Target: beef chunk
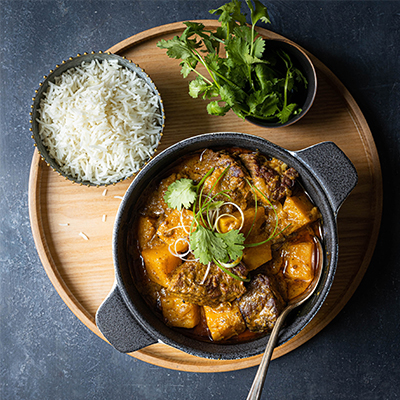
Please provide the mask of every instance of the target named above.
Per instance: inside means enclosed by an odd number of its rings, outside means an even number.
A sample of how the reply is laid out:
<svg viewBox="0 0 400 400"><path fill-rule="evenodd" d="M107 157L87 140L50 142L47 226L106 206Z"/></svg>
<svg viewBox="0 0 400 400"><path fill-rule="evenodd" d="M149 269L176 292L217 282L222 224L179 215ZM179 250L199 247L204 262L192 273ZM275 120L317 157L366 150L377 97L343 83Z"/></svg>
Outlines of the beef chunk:
<svg viewBox="0 0 400 400"><path fill-rule="evenodd" d="M198 305L216 306L220 303L225 302L231 302L245 293L246 289L243 282L233 278L218 268L215 264L211 264L210 269L204 281L204 278L207 270L207 266L195 261L190 260L185 262L175 269L170 278L168 290L185 300ZM233 273L244 278L246 271L246 266L239 264L240 265L232 269Z"/></svg>
<svg viewBox="0 0 400 400"><path fill-rule="evenodd" d="M251 280L246 293L239 299L239 306L243 317L249 330L253 332L267 332L271 331L279 315L285 306L286 305L282 297L277 289L277 285L273 277L269 277L264 274L259 274Z"/></svg>
<svg viewBox="0 0 400 400"><path fill-rule="evenodd" d="M248 171L243 166L241 162L237 160L230 154L224 151L214 151L207 148L203 153L192 156L186 160L179 172L179 177L183 177L191 179L195 182L199 182L211 168L215 168L213 172L204 183L203 194L211 194L215 195L220 192L224 191L228 191L232 201L239 205L242 209L246 208L246 199L251 187L246 183L250 178ZM226 200L225 196L217 196L215 200ZM224 170L229 167L227 171Z"/></svg>
<svg viewBox="0 0 400 400"><path fill-rule="evenodd" d="M240 158L250 174L254 185L272 201L278 201L292 194L291 190L298 175L297 171L292 168L287 168L287 165L276 159L268 160L263 156L258 153L245 153L240 154ZM261 201L265 202L264 198L260 196Z"/></svg>

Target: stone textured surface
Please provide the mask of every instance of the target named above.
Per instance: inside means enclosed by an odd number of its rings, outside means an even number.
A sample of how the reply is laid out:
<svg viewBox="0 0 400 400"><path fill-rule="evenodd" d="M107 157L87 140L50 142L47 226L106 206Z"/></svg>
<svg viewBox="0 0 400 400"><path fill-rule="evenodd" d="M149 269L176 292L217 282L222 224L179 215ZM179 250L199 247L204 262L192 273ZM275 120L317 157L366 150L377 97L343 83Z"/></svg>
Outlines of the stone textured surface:
<svg viewBox="0 0 400 400"><path fill-rule="evenodd" d="M28 179L33 147L29 132L29 115L31 99L45 71L69 56L93 50L104 50L134 34L161 24L190 19L211 18L207 10L220 6L224 1L164 0L99 1L93 0L0 0L0 367L0 399L109 399L122 398L145 399L245 399L257 368L216 374L202 374L179 372L150 365L118 352L86 328L63 303L48 279L38 257L31 234L28 212ZM339 77L355 98L366 117L372 131L380 154L384 179L384 209L381 232L372 262L359 288L340 314L318 335L295 351L271 363L262 398L276 399L399 399L400 369L399 314L400 272L400 224L398 175L400 154L399 132L400 86L399 77L400 1L268 1L272 24L268 28L296 41L322 61Z"/></svg>

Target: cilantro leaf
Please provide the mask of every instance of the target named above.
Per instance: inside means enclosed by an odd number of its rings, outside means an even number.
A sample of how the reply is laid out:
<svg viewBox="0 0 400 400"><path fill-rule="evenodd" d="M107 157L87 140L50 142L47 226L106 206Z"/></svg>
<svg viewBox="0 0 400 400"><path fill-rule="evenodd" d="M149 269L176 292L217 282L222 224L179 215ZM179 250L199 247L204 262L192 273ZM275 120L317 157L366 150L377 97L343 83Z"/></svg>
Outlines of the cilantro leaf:
<svg viewBox="0 0 400 400"><path fill-rule="evenodd" d="M240 102L243 100L243 91L242 91L234 86L226 84L221 86L220 91L221 100L231 107Z"/></svg>
<svg viewBox="0 0 400 400"><path fill-rule="evenodd" d="M265 64L257 64L254 69L255 74L260 87L261 87L261 90L266 91L272 91L274 83L276 82L276 78L274 73L270 66Z"/></svg>
<svg viewBox="0 0 400 400"><path fill-rule="evenodd" d="M215 234L218 238L222 239L226 246L226 254L225 259L219 259L215 257L217 260L225 262L231 260L235 261L242 256L244 247L245 236L237 230L235 229L224 233L220 233L216 232Z"/></svg>
<svg viewBox="0 0 400 400"><path fill-rule="evenodd" d="M246 65L247 59L246 61L246 56L250 56L250 47L249 43L244 40L243 38L235 36L229 40L229 41L226 45L226 50L232 60L237 64L242 65Z"/></svg>
<svg viewBox="0 0 400 400"><path fill-rule="evenodd" d="M283 108L278 115L278 119L279 118L281 123L283 123L287 122L297 106L297 104L293 103L291 103Z"/></svg>
<svg viewBox="0 0 400 400"><path fill-rule="evenodd" d="M186 29L185 32L185 37L190 37L192 34L197 33L201 33L205 27L204 24L191 21L187 21L183 23L190 29Z"/></svg>
<svg viewBox="0 0 400 400"><path fill-rule="evenodd" d="M263 115L264 117L268 117L274 114L279 111L279 100L277 96L268 92L258 91L253 93L250 97L248 101L250 108L250 113L257 113Z"/></svg>
<svg viewBox="0 0 400 400"><path fill-rule="evenodd" d="M199 94L206 91L209 86L204 80L202 77L199 76L195 78L197 79L192 80L189 84L189 95L194 98L197 98Z"/></svg>
<svg viewBox="0 0 400 400"><path fill-rule="evenodd" d="M230 31L231 33L236 25L236 20L242 25L246 25L246 16L241 13L241 2L238 0L233 0L217 9L215 9L208 11L212 14L220 15L218 20L221 24L221 25L227 33L226 38L229 34Z"/></svg>
<svg viewBox="0 0 400 400"><path fill-rule="evenodd" d="M253 48L254 56L254 57L260 61L261 61L265 48L265 42L261 37L257 37L254 42Z"/></svg>
<svg viewBox="0 0 400 400"><path fill-rule="evenodd" d="M198 60L194 58L190 58L183 61L179 64L182 66L181 73L184 78L186 78L196 67L198 63Z"/></svg>
<svg viewBox="0 0 400 400"><path fill-rule="evenodd" d="M194 203L197 197L197 193L196 188L192 180L184 178L171 183L164 195L164 199L168 206L179 210L183 207L188 208Z"/></svg>
<svg viewBox="0 0 400 400"><path fill-rule="evenodd" d="M254 25L260 20L266 23L270 23L270 21L267 9L259 0L253 0L254 2L254 8L251 2L251 0L246 0L246 2L248 6L251 11L251 20L253 25Z"/></svg>
<svg viewBox="0 0 400 400"><path fill-rule="evenodd" d="M226 113L230 108L230 106L228 105L224 106L220 106L218 103L218 101L211 101L207 106L207 110L209 114L214 115L221 116L226 114Z"/></svg>
<svg viewBox="0 0 400 400"><path fill-rule="evenodd" d="M193 54L192 49L197 47L193 43L187 40L183 41L176 35L174 38L167 41L163 39L157 43L157 46L163 49L167 49L167 55L171 58L186 60L193 59Z"/></svg>
<svg viewBox="0 0 400 400"><path fill-rule="evenodd" d="M196 258L198 258L200 262L207 265L208 263L213 261L214 258L218 260L225 259L227 254L226 245L223 239L219 237L212 231L206 228L199 224L196 229L193 233L190 233L190 243L192 251Z"/></svg>

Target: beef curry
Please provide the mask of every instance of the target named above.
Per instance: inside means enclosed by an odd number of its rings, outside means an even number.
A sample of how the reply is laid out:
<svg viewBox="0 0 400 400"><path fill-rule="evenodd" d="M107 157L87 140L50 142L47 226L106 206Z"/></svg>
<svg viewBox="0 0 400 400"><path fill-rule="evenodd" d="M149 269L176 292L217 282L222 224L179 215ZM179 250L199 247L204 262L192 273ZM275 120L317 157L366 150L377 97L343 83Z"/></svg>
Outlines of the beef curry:
<svg viewBox="0 0 400 400"><path fill-rule="evenodd" d="M137 289L156 314L169 326L199 340L227 342L250 340L270 332L277 318L287 302L302 293L313 279L316 254L315 236L320 236L321 214L298 183L298 172L278 159L243 149L232 148L221 150L206 149L188 155L180 160L161 176L155 179L142 195L128 237L130 264Z"/></svg>

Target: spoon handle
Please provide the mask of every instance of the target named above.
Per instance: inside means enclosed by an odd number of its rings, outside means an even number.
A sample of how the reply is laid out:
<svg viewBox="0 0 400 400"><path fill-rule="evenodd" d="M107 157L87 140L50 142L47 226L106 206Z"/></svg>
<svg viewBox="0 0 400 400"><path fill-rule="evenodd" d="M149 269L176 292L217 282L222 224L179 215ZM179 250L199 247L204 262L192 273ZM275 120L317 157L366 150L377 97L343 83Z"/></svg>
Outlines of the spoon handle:
<svg viewBox="0 0 400 400"><path fill-rule="evenodd" d="M252 385L246 400L256 400L260 399L261 394L266 376L269 365L272 355L274 349L277 341L279 332L282 325L286 316L291 308L287 307L278 318L271 333L270 337L267 344L266 349L264 353L256 374Z"/></svg>

